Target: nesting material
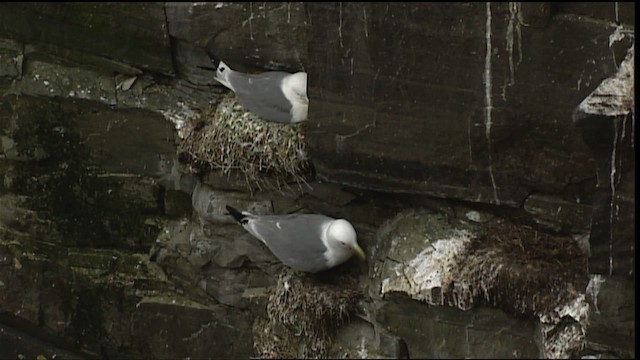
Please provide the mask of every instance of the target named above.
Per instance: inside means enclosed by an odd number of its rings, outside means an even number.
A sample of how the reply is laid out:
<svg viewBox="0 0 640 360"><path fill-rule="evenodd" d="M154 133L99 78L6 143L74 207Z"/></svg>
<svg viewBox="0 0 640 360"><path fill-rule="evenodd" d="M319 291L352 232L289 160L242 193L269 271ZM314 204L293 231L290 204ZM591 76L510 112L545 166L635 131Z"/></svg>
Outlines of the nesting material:
<svg viewBox="0 0 640 360"><path fill-rule="evenodd" d="M310 168L307 153L307 145L305 137L305 124L283 124L264 121L245 109L236 99L235 94L231 93L224 97L218 106L201 117L189 119L185 125L188 129L186 135L178 146L179 158L184 163L188 163L192 172L200 174L209 171L218 171L228 176L232 171L239 170L244 176L250 188L268 186L279 188L283 185L293 181L299 185L305 183L305 176Z"/></svg>
<svg viewBox="0 0 640 360"><path fill-rule="evenodd" d="M328 356L328 352L335 330L347 319L349 314L354 310L361 295L355 284L343 283L336 285L317 282L312 278L285 268L279 277L276 287L272 290L267 305L267 311L268 319L258 319L254 324L254 348L260 358L323 358Z"/></svg>
<svg viewBox="0 0 640 360"><path fill-rule="evenodd" d="M449 236L433 241L430 246L408 261L395 265L382 282L382 293L403 292L414 298L435 305L454 306L462 310L468 310L480 304L487 304L515 315L536 318L540 321L543 331L544 356L549 358L576 357L582 349L585 341L584 328L588 307L584 293L588 280L587 255L572 238L550 235L525 226L497 220L488 222L481 233L455 229Z"/></svg>

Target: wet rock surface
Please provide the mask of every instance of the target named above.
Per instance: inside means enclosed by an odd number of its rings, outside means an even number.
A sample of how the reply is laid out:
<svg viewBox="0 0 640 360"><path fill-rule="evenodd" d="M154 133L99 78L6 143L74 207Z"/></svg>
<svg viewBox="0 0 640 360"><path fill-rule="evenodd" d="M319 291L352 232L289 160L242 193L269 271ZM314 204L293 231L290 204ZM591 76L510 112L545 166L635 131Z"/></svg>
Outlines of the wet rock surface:
<svg viewBox="0 0 640 360"><path fill-rule="evenodd" d="M187 354L196 358L246 358L252 355L251 348L245 346L251 337L249 316L240 312L229 312L225 306L219 305L209 307L173 297L167 298L149 298L137 303L137 309L132 318L132 339L137 342L137 346L143 351L144 357L153 358L178 358ZM211 355L211 349L215 349L215 355Z"/></svg>
<svg viewBox="0 0 640 360"><path fill-rule="evenodd" d="M390 331L406 341L410 358L476 358L484 356L498 358L539 358L543 356L540 350L539 330L534 322L510 317L499 310L483 307L464 312L458 311L451 308L432 308L406 297L390 297L384 303L383 308L379 309L377 321ZM457 346L452 346L451 339L465 339L456 341Z"/></svg>
<svg viewBox="0 0 640 360"><path fill-rule="evenodd" d="M635 352L635 343L629 339L635 335L634 329L635 323L635 284L631 284L630 280L626 277L614 276L610 277L598 275L592 275L587 290L587 300L593 309L589 314L589 325L586 333L587 349L586 354L605 354L604 356L621 358L632 357Z"/></svg>
<svg viewBox="0 0 640 360"><path fill-rule="evenodd" d="M576 104L598 85L597 81L587 81L575 90L575 86L586 73L593 79L603 77L616 70L612 63L598 67L588 62L565 69L563 64L585 57L584 50L563 43L567 38L558 34L576 34L570 41L580 43L597 38L601 28L568 18L558 17L542 30L526 27L518 22L519 9L510 9L507 4L493 4L489 10L485 4L460 3L446 9L435 4L390 6L382 4L309 5L310 20L314 23L331 24L329 31L314 26L308 33L311 42L336 42L335 48L310 47L309 92L315 100L309 115L316 134L309 141L319 176L364 187L423 193L446 198L518 206L530 192L538 190L556 193L593 178L593 164L588 151L569 118L574 108L565 104ZM598 51L587 56L601 61L610 56L605 37ZM561 74L551 86L546 80L550 72ZM492 42L492 57L486 58L487 40ZM388 144L384 151L379 151L377 144ZM544 51L536 51L541 42L545 42ZM454 24L449 20L451 16L461 20ZM489 105L486 91L491 92ZM558 39L549 44L548 38ZM589 191L581 197L589 198ZM485 30L490 20L490 31Z"/></svg>
<svg viewBox="0 0 640 360"><path fill-rule="evenodd" d="M615 275L633 275L635 271L635 186L635 151L634 108L635 104L634 83L634 45L627 52L616 73L602 82L588 97L583 100L575 110L574 117L576 124L581 130L585 143L592 149L596 162L597 184L593 199L595 207L591 225L592 229L590 240L592 251L590 264L592 273Z"/></svg>
<svg viewBox="0 0 640 360"><path fill-rule="evenodd" d="M164 7L162 3L130 5L122 4L115 6L97 3L91 4L20 3L8 4L3 5L0 31L27 43L47 43L71 49L77 49L89 54L123 62L132 66L169 75L173 74L169 39L166 26L161 26L165 21Z"/></svg>
<svg viewBox="0 0 640 360"><path fill-rule="evenodd" d="M0 358L148 358L347 357L351 358L490 357L513 358L560 357L635 357L634 256L635 134L633 68L634 4L512 3L400 4L360 3L250 3L56 4L2 3L0 13ZM180 145L227 96L228 91L212 79L205 50L214 52L237 70L308 71L309 121L304 126L304 156L312 165L303 182L266 176L254 187L239 169L216 170L216 156L235 149L233 140L208 159L211 166L196 170L181 152L194 148ZM259 213L318 212L352 221L368 261L353 260L320 275L298 274L282 266L267 248L224 214L224 204ZM199 149L209 150L204 136Z"/></svg>

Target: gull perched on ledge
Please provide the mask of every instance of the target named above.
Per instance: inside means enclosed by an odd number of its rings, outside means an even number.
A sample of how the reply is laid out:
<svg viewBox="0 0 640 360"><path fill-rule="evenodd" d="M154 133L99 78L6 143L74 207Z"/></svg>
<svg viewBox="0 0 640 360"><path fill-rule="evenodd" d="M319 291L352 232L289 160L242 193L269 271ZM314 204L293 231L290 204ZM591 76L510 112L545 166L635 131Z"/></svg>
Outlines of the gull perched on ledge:
<svg viewBox="0 0 640 360"><path fill-rule="evenodd" d="M227 64L210 54L209 56L215 68L215 79L226 87L233 91L242 105L249 110L265 120L282 123L296 123L306 120L308 111L307 82L307 72L298 72L293 74L280 71L270 71L258 74L248 74L232 70Z"/></svg>
<svg viewBox="0 0 640 360"><path fill-rule="evenodd" d="M241 212L228 205L226 207L232 217L237 221L251 234L263 242L282 263L296 270L314 273L332 268L345 262L355 254L364 259L365 254L358 244L356 233L353 227L346 219L334 219L325 215L313 214L265 215L254 215L247 212Z"/></svg>

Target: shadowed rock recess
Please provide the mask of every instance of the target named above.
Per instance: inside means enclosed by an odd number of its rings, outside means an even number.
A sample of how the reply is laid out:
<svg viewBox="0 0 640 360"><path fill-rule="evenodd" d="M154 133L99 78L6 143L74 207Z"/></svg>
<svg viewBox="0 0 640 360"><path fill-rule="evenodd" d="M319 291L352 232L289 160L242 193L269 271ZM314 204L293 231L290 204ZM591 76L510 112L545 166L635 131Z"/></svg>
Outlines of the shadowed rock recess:
<svg viewBox="0 0 640 360"><path fill-rule="evenodd" d="M635 356L635 172L634 3L229 3L0 3L0 358L326 358L630 358ZM311 275L285 268L268 249L226 214L225 205L258 214L321 213L352 222L368 260L353 259L327 272ZM297 125L269 123L244 110L229 91L213 79L208 51L239 71L304 71L308 72L309 120Z"/></svg>

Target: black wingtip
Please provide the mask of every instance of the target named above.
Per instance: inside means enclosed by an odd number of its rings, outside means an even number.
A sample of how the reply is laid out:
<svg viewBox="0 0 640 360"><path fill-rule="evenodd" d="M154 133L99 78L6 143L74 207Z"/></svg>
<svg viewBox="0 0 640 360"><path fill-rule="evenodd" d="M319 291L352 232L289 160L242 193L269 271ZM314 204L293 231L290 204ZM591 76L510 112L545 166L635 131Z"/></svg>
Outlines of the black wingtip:
<svg viewBox="0 0 640 360"><path fill-rule="evenodd" d="M226 205L226 208L230 215L237 221L241 224L243 224L243 220L244 220L246 216L236 209L228 205Z"/></svg>
<svg viewBox="0 0 640 360"><path fill-rule="evenodd" d="M221 59L211 52L209 51L207 51L207 56L208 54L209 58L215 69L217 69L220 63Z"/></svg>

